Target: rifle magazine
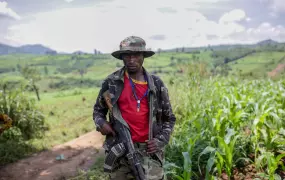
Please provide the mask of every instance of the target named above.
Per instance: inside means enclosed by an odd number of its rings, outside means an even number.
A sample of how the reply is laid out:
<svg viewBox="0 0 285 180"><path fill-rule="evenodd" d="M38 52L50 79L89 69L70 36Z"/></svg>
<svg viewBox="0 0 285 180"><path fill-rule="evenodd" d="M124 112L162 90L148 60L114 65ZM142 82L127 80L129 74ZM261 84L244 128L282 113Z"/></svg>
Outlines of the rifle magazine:
<svg viewBox="0 0 285 180"><path fill-rule="evenodd" d="M118 161L118 159L124 155L126 151L126 150L123 143L119 143L112 147L110 151L107 155L105 159L104 166L104 172L108 172L109 173L113 171L116 167L118 165L116 165Z"/></svg>

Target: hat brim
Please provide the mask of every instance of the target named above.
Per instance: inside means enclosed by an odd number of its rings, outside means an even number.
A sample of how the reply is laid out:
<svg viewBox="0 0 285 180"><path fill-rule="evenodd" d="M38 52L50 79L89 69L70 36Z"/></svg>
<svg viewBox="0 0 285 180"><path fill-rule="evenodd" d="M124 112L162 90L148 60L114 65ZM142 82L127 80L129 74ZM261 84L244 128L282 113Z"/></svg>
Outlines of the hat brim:
<svg viewBox="0 0 285 180"><path fill-rule="evenodd" d="M119 50L117 51L116 51L110 54L112 55L112 56L120 60L122 60L121 55L121 54L128 53L132 53L135 51L123 51ZM146 58L147 58L152 56L156 53L152 51L147 51L147 50L145 51L140 51L138 52L142 52L145 59Z"/></svg>

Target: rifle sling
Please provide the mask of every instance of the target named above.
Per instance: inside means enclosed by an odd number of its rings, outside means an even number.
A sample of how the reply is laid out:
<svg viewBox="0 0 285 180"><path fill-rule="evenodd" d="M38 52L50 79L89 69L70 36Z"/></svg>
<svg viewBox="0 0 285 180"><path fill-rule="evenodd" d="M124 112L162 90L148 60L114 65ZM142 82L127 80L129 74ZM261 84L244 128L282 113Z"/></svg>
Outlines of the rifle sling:
<svg viewBox="0 0 285 180"><path fill-rule="evenodd" d="M152 127L153 125L152 124L153 120L152 122L153 116L153 92L150 92L149 95L149 135L148 139L149 141L152 140L153 136L153 132Z"/></svg>

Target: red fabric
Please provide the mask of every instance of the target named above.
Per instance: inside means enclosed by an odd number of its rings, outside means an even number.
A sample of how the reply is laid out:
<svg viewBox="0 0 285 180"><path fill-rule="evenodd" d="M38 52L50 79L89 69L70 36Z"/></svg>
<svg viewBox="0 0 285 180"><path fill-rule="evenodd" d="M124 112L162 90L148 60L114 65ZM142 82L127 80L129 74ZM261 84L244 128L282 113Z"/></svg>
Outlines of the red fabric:
<svg viewBox="0 0 285 180"><path fill-rule="evenodd" d="M124 88L118 100L118 105L120 109L122 116L127 123L129 124L130 128L131 135L134 142L144 142L149 139L148 138L148 133L149 129L148 124L149 112L148 105L147 96L146 96L141 100L139 113L138 111L137 113L137 102L135 96L133 95L132 88L127 75L125 75L124 80ZM135 82L133 81L135 85L135 91L138 98L139 100L143 96L146 91L148 87L146 83Z"/></svg>

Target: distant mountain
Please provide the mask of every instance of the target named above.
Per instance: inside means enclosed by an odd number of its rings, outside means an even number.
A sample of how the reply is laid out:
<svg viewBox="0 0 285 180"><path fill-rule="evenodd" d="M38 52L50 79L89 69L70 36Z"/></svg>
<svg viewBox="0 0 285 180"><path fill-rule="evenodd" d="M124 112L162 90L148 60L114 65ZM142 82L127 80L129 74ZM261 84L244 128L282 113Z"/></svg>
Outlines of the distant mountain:
<svg viewBox="0 0 285 180"><path fill-rule="evenodd" d="M17 53L34 54L46 54L48 52L55 52L55 51L51 49L40 44L26 45L21 46L19 47L15 47L3 44L0 44L0 55L10 54Z"/></svg>
<svg viewBox="0 0 285 180"><path fill-rule="evenodd" d="M168 52L182 52L180 51L189 52L207 50L219 51L220 50L226 50L238 48L253 48L251 49L261 48L263 49L267 47L267 48L271 46L275 48L284 49L283 47L285 47L285 43L280 43L271 39L267 39L262 41L251 44L228 44L212 45L196 47L181 47L170 49L164 49L161 51ZM11 54L16 53L37 54L39 55L44 54L71 54L69 53L61 52L57 52L54 50L40 44L26 45L21 46L19 47L15 47L0 43L0 55ZM91 53L87 53L79 50L72 53L73 54L77 55L84 54L93 54Z"/></svg>
<svg viewBox="0 0 285 180"><path fill-rule="evenodd" d="M40 54L46 54L44 53L51 51L55 51L51 49L40 44L35 44L33 45L27 45L21 46L18 48L21 53L25 53Z"/></svg>
<svg viewBox="0 0 285 180"><path fill-rule="evenodd" d="M266 39L268 40L261 41L256 44L260 45L275 45L280 43L278 42L270 39Z"/></svg>
<svg viewBox="0 0 285 180"><path fill-rule="evenodd" d="M16 51L17 50L13 47L8 45L3 44L0 44L0 54L6 54L15 53Z"/></svg>
<svg viewBox="0 0 285 180"><path fill-rule="evenodd" d="M267 46L269 45L272 46L281 46L281 47L285 46L285 43L283 42L279 42L269 39L261 41L251 44L227 44L213 45L197 47L182 47L171 49L162 50L165 52L177 52L175 51L182 52L180 51L184 50L184 52L189 52L207 50L214 50L214 51L234 49L237 48L249 48L254 49Z"/></svg>

